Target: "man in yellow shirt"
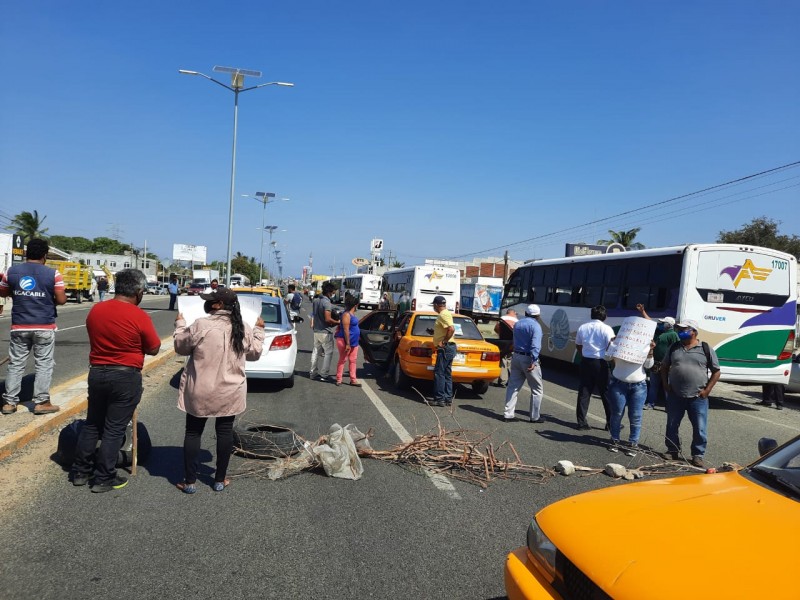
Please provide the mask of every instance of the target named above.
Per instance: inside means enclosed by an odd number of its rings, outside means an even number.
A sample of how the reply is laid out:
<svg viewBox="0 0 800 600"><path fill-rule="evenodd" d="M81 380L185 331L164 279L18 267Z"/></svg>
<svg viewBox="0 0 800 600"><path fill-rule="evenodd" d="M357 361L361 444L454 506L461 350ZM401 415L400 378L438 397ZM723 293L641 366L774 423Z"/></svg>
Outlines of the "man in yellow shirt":
<svg viewBox="0 0 800 600"><path fill-rule="evenodd" d="M431 406L450 406L453 398L452 365L457 349L455 342L451 341L455 332L452 314L446 307L446 299L442 296L436 296L433 301L433 306L438 315L434 325L433 341L437 354L434 370L434 396Z"/></svg>

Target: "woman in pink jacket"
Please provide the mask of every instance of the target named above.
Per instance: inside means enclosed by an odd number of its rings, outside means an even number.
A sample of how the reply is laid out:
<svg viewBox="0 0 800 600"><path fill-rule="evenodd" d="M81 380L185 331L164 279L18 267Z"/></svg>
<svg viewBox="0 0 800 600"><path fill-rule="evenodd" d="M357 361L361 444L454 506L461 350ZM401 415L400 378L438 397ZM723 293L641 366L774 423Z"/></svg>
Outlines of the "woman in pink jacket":
<svg viewBox="0 0 800 600"><path fill-rule="evenodd" d="M189 494L195 493L202 432L209 417L214 417L217 442L216 470L213 490L222 491L229 483L226 474L233 447L233 424L235 416L245 411L247 388L245 370L245 360L255 361L261 356L264 338L263 320L259 317L254 329L243 323L236 293L227 288L219 288L211 292L199 295L205 300L205 311L210 316L195 320L188 328L182 314L178 314L175 322L174 345L177 354L190 357L182 373L179 389L178 407L186 413L186 428L184 442L184 481L177 484L178 489Z"/></svg>

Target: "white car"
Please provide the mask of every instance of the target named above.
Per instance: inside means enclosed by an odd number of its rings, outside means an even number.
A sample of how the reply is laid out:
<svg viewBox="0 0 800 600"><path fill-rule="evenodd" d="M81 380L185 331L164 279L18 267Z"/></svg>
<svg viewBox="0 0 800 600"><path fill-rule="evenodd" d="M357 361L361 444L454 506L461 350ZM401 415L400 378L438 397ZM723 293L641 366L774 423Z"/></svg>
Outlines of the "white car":
<svg viewBox="0 0 800 600"><path fill-rule="evenodd" d="M247 378L258 379L273 379L280 380L285 388L291 388L294 384L294 371L297 354L297 332L281 298L262 294L256 294L261 297L262 307L261 316L264 322L265 333L264 348L262 355L257 361L247 361L245 370ZM247 294L239 290L238 294Z"/></svg>
<svg viewBox="0 0 800 600"><path fill-rule="evenodd" d="M789 383L785 386L785 391L789 393L800 393L800 353L794 354L792 359Z"/></svg>

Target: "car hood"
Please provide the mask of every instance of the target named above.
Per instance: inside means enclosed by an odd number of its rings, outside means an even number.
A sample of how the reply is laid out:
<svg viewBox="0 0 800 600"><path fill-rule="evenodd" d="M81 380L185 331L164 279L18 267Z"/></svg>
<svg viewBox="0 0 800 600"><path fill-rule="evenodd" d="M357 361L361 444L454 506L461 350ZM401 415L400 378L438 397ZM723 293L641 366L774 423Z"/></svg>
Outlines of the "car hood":
<svg viewBox="0 0 800 600"><path fill-rule="evenodd" d="M800 503L732 472L682 477L630 484L574 496L547 507L537 515L537 521L556 547L586 575L616 600L647 598L656 599L731 597L753 598L758 597L781 598L797 594L797 541L800 537Z"/></svg>

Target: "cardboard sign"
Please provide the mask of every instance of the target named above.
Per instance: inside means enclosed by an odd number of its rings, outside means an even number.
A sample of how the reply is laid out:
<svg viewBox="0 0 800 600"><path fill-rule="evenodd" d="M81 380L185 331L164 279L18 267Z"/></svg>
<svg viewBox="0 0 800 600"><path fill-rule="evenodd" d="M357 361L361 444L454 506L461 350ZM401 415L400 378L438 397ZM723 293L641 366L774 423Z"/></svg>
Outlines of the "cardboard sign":
<svg viewBox="0 0 800 600"><path fill-rule="evenodd" d="M638 364L644 363L647 357L656 327L656 322L639 317L628 317L623 322L610 346L606 351L606 356Z"/></svg>
<svg viewBox="0 0 800 600"><path fill-rule="evenodd" d="M204 310L204 305L205 301L199 296L178 296L178 312L185 318L187 328L196 320L200 318L204 318L208 316ZM257 319L261 314L261 296L252 294L244 295L238 295L238 299L243 322L254 328Z"/></svg>

